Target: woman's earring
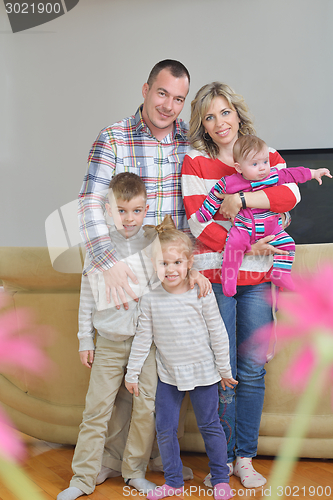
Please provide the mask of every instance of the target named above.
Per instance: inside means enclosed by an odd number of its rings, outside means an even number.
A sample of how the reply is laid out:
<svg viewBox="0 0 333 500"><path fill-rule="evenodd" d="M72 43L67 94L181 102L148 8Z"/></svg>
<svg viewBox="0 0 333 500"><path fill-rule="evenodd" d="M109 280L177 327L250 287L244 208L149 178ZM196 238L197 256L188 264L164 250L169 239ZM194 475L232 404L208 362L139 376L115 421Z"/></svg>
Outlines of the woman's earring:
<svg viewBox="0 0 333 500"><path fill-rule="evenodd" d="M206 131L203 136L206 141L212 140L211 139L211 137L210 136Z"/></svg>

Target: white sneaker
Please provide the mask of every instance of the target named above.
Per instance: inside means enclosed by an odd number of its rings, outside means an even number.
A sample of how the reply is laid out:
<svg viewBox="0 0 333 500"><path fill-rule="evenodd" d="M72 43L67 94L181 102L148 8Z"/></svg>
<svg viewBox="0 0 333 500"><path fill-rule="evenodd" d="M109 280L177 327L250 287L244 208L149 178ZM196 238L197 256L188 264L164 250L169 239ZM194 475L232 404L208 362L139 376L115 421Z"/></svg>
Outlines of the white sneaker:
<svg viewBox="0 0 333 500"><path fill-rule="evenodd" d="M204 482L204 485L210 488L212 488L213 487L211 481L211 474L209 473L205 478L203 482ZM233 476L233 463L231 462L232 463L227 463L227 465L229 468L229 478L232 474Z"/></svg>
<svg viewBox="0 0 333 500"><path fill-rule="evenodd" d="M102 466L100 471L96 479L96 485L99 485L106 481L106 479L114 477L118 477L122 475L121 472L117 471L114 470L105 466Z"/></svg>

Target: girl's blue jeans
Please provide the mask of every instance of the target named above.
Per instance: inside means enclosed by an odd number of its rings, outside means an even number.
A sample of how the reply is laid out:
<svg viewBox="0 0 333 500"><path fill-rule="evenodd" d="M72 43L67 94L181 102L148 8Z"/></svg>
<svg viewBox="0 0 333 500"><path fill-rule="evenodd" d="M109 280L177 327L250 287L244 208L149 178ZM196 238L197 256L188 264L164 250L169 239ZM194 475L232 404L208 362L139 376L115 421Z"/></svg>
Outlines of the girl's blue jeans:
<svg viewBox="0 0 333 500"><path fill-rule="evenodd" d="M260 345L259 350L257 343L252 337L253 333L259 328L273 321L271 304L267 300L270 293L270 283L263 283L258 285L238 286L236 295L232 297L224 296L221 284L212 283L213 288L222 318L225 324L229 338L230 360L233 378L238 379L238 385L233 389L227 388L224 392L219 383L219 416L227 439L228 463L232 462L237 456L252 457L256 456L261 416L263 407L265 387L265 365L269 339L267 339L267 346Z"/></svg>
<svg viewBox="0 0 333 500"><path fill-rule="evenodd" d="M182 401L185 395L185 391L179 391L176 386L169 385L158 380L155 404L156 410L156 422L157 440L163 464L165 483L177 489L183 485L182 464L180 456L180 451L177 433L180 409ZM189 391L191 401L197 421L198 427L203 438L209 462L213 486L219 483L229 483L227 460L227 447L224 432L219 419L218 410L218 383L208 386L201 386Z"/></svg>

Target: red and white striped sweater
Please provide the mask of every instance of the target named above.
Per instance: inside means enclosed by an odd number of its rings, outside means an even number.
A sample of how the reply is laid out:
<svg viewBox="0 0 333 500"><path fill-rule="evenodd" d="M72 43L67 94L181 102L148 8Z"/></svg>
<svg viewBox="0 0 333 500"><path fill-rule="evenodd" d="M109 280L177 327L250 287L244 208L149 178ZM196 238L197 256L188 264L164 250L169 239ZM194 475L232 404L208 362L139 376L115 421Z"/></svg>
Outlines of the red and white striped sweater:
<svg viewBox="0 0 333 500"><path fill-rule="evenodd" d="M182 190L185 209L191 231L198 243L196 251L200 254L204 254L202 267L210 270L203 273L211 282L220 283L221 253L224 247L228 231L231 226L230 222L224 219L222 215L217 213L214 218L206 223L198 223L195 213L201 206L207 195L216 182L222 177L234 174L236 170L217 159L212 159L199 151L191 149L184 159L182 169ZM245 256L238 277L238 285L250 285L257 284L263 281L269 281L269 273L272 263L272 256ZM287 184L265 189L265 193L270 201L270 209L275 212L282 213L290 210L301 200L297 184ZM287 166L278 152L269 147L270 165L279 169Z"/></svg>

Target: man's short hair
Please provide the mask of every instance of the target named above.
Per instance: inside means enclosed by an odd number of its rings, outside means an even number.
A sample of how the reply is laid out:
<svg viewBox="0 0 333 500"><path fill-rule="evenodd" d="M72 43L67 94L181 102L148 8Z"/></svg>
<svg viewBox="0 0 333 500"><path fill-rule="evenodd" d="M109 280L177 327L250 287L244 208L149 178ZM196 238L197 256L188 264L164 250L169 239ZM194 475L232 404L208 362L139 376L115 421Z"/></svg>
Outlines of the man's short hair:
<svg viewBox="0 0 333 500"><path fill-rule="evenodd" d="M141 178L137 175L131 172L125 172L115 175L111 180L109 186L109 198L111 189L115 199L116 200L121 199L125 201L129 201L135 197L142 195L146 201L147 195L145 184Z"/></svg>
<svg viewBox="0 0 333 500"><path fill-rule="evenodd" d="M160 72L164 69L170 70L171 75L176 78L187 77L190 84L190 76L189 72L185 66L181 62L174 60L170 59L166 59L157 63L152 69L149 75L147 82L150 88Z"/></svg>
<svg viewBox="0 0 333 500"><path fill-rule="evenodd" d="M247 159L248 156L252 153L254 155L262 151L267 146L265 142L261 139L254 135L247 134L239 137L235 143L233 149L233 153L234 161L238 163L243 160Z"/></svg>

